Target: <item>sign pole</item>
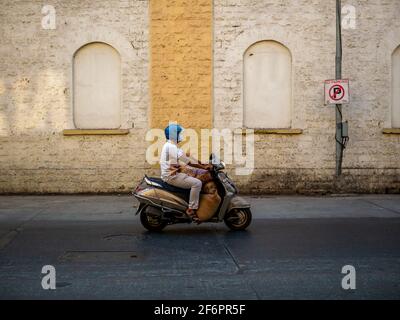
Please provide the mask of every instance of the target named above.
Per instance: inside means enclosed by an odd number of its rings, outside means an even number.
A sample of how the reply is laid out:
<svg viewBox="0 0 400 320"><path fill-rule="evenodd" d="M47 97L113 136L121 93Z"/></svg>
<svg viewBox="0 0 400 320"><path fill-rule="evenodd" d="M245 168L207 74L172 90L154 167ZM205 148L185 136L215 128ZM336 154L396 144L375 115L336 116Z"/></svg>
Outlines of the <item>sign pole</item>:
<svg viewBox="0 0 400 320"><path fill-rule="evenodd" d="M342 79L342 50L341 27L341 0L336 0L336 46L335 69L335 75L336 79ZM336 134L335 138L336 142L336 175L339 176L341 175L342 168L343 149L342 138L342 109L341 104L336 104Z"/></svg>

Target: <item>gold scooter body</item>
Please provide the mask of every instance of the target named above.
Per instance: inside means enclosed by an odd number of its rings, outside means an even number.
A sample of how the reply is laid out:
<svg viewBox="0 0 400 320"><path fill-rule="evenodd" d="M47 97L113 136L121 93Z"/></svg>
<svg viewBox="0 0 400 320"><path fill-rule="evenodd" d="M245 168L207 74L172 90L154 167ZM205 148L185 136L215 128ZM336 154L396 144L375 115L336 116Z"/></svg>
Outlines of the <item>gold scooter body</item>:
<svg viewBox="0 0 400 320"><path fill-rule="evenodd" d="M185 214L188 204L190 189L183 189L167 184L159 178L145 176L132 193L140 203L136 215L140 214L141 224L150 231L161 231L165 226L180 223L189 223L193 221ZM237 195L238 191L233 182L226 173L222 171L225 167L224 163L217 160L213 153L210 157L210 161L213 165L212 173L213 179L217 186L217 196L220 200L217 207L207 207L204 203L207 195L201 195L200 200L200 204L198 212L202 210L203 215L208 217L206 222L224 222L231 230L243 230L247 228L251 222L252 218L250 207L250 203Z"/></svg>

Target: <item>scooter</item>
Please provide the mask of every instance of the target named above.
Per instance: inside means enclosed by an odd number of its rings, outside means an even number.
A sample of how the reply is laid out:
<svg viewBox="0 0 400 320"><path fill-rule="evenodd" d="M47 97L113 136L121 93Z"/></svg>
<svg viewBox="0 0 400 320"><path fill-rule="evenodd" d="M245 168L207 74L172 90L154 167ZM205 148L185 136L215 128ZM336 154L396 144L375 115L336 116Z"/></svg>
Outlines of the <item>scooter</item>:
<svg viewBox="0 0 400 320"><path fill-rule="evenodd" d="M191 223L192 219L185 213L188 205L190 189L183 189L168 184L161 179L145 175L142 180L132 193L139 202L139 206L135 215L140 215L140 220L142 224L147 230L158 232L162 230L168 225L180 223ZM205 222L216 223L224 221L227 226L233 230L245 230L250 224L252 219L252 215L249 202L237 195L238 191L233 182L223 170L225 166L224 162L220 161L214 154L210 154L210 161L212 168L211 172L213 179L217 186L218 194L222 200L213 216Z"/></svg>

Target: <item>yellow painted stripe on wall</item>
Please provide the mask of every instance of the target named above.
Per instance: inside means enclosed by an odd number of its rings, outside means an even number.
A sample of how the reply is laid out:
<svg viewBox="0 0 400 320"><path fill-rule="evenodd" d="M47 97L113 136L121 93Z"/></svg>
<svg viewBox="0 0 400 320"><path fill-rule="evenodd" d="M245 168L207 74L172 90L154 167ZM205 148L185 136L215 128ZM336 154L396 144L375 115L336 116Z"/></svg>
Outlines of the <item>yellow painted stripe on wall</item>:
<svg viewBox="0 0 400 320"><path fill-rule="evenodd" d="M150 32L151 68L150 77L151 103L150 124L151 128L165 128L170 121L176 121L188 129L212 128L212 12L213 8L212 0L150 0Z"/></svg>

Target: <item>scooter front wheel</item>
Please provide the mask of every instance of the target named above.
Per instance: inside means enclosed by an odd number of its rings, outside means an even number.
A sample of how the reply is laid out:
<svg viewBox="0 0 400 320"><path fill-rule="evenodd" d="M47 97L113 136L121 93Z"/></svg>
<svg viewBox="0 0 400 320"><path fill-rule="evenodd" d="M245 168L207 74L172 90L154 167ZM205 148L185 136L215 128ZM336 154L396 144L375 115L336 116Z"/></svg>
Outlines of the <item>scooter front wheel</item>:
<svg viewBox="0 0 400 320"><path fill-rule="evenodd" d="M252 214L250 209L248 208L240 208L238 209L233 209L226 214L224 218L224 221L227 226L232 230L244 230L250 225L252 218Z"/></svg>
<svg viewBox="0 0 400 320"><path fill-rule="evenodd" d="M150 208L148 206L144 208L143 209L140 214L140 220L143 226L148 230L154 232L159 232L163 230L167 224L167 222L163 221L161 218L161 212L159 216L152 214L146 209Z"/></svg>

